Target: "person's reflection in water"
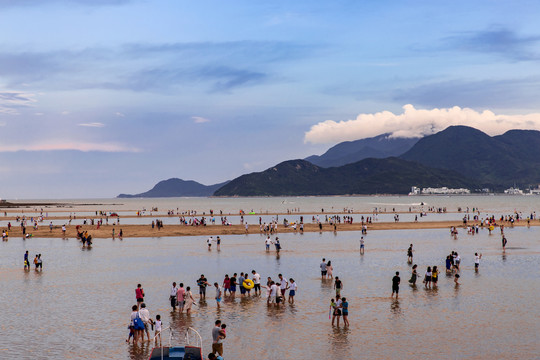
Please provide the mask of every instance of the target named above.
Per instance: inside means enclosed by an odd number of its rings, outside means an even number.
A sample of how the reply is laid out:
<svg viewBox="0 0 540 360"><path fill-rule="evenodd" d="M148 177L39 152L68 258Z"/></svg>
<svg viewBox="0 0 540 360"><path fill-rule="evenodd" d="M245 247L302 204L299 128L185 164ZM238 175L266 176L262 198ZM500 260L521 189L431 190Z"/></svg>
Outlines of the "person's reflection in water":
<svg viewBox="0 0 540 360"><path fill-rule="evenodd" d="M400 307L400 303L398 299L396 299L391 302L391 306L390 308L391 312L395 315L401 315L402 313L402 311Z"/></svg>
<svg viewBox="0 0 540 360"><path fill-rule="evenodd" d="M502 258L501 256L503 262L505 262L507 260L507 256L506 253L503 252L502 254Z"/></svg>
<svg viewBox="0 0 540 360"><path fill-rule="evenodd" d="M350 359L354 358L351 352L351 346L348 337L350 330L348 327L343 328L341 327L332 327L332 330L329 334L329 340L332 350L332 358L337 359Z"/></svg>

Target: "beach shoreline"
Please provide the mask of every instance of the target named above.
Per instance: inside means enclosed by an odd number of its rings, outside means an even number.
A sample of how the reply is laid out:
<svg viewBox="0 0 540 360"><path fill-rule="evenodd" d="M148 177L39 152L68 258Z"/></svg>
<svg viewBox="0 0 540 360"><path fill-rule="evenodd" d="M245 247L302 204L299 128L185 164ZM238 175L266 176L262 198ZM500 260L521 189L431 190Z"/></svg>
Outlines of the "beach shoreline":
<svg viewBox="0 0 540 360"><path fill-rule="evenodd" d="M249 224L247 233L244 225L209 225L205 226L177 225L166 225L160 229L147 225L121 225L101 225L98 230L97 225L79 225L79 231L86 231L94 238L112 238L113 228L117 239L120 229L123 233L123 238L148 237L168 237L234 235L263 234L258 224ZM399 222L378 222L367 225L367 231L388 230L411 230L434 229L449 229L455 227L463 231L467 226L461 221ZM52 232L47 225L41 225L36 231L29 225L25 231L33 237L48 238L77 238L77 230L75 225L66 226L66 233L62 234L62 226L53 226ZM304 223L304 233L325 232L334 232L334 226L327 223L322 223L322 230L317 223ZM335 231L363 231L361 222L350 224L337 224ZM281 223L278 227L278 233L274 232L273 237L283 233L302 233L299 229L295 230L291 227L284 227ZM513 224L514 227L533 226L540 226L540 221L536 220L529 223L525 221L518 221ZM21 226L13 226L8 237L15 238L23 236ZM507 228L512 228L512 223L503 221L499 223ZM480 226L480 222L469 221L468 226L476 225ZM494 230L493 234L499 233Z"/></svg>

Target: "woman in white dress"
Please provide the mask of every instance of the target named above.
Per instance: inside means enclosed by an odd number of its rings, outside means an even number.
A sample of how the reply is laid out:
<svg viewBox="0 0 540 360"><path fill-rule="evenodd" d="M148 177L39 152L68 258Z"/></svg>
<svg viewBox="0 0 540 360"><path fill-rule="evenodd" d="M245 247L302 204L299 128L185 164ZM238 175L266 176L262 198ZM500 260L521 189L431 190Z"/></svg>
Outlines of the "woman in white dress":
<svg viewBox="0 0 540 360"><path fill-rule="evenodd" d="M185 304L186 314L190 314L192 305L194 304L194 301L190 287L187 287L186 290L184 297L186 303Z"/></svg>

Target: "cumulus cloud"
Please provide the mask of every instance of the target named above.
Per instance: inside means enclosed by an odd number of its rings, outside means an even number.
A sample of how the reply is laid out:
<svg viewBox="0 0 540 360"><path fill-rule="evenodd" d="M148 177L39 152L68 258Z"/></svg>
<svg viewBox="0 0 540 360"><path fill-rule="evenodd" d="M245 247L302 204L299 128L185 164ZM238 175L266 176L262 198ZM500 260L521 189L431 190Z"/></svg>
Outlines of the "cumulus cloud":
<svg viewBox="0 0 540 360"><path fill-rule="evenodd" d="M0 152L34 151L62 151L101 152L140 152L139 149L115 143L103 143L81 142L71 142L58 141L54 142L32 143L24 144L26 143L13 144L11 145L6 143L0 144Z"/></svg>
<svg viewBox="0 0 540 360"><path fill-rule="evenodd" d="M98 122L94 122L90 123L84 123L78 124L79 126L88 127L95 127L100 128L106 126L102 123Z"/></svg>
<svg viewBox="0 0 540 360"><path fill-rule="evenodd" d="M205 123L210 121L209 119L202 117L197 116L193 116L192 119L193 119L195 123Z"/></svg>
<svg viewBox="0 0 540 360"><path fill-rule="evenodd" d="M304 142L317 144L332 143L355 140L379 135L385 133L390 133L392 137L402 137L409 138L426 136L440 131L452 125L462 125L474 127L490 135L498 135L512 129L529 129L540 130L540 113L533 113L521 115L510 115L496 114L488 110L480 112L469 108L461 108L456 106L451 108L435 108L430 110L416 109L412 104L408 104L403 107L403 113L398 114L388 111L369 114L359 114L356 119L338 122L331 120L324 121L312 126L305 134Z"/></svg>

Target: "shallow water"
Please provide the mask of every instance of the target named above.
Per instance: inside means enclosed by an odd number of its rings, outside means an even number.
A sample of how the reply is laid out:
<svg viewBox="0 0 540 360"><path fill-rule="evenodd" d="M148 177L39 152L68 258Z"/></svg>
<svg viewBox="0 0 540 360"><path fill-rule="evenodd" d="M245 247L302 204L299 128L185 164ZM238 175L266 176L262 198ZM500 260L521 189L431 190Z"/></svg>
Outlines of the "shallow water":
<svg viewBox="0 0 540 360"><path fill-rule="evenodd" d="M68 358L147 359L150 346L136 347L125 343L131 306L135 303L134 290L137 283L142 283L151 315L161 314L164 324L171 324L179 335L187 326L193 326L203 334L205 353L210 350L212 322L219 318L229 326L224 346L226 359L319 358L444 358L537 358L539 353L537 296L540 292L540 229L520 227L506 230L509 242L506 254L501 253L499 235L490 236L483 230L476 236L461 234L456 241L444 230L371 231L366 237L366 253L362 257L358 251L359 232L283 234L279 237L284 248L280 257L264 251L264 235L223 236L222 251L207 251L204 237L126 239L122 240L96 239L92 250L82 249L77 240L12 238L0 245L1 302L3 306L0 343L0 359L19 353L18 358ZM263 298L226 300L218 311L213 300L214 291L209 288L207 304L201 303L191 316L171 312L167 301L171 281L182 282L193 288L199 275L203 272L211 282L223 280L223 274L256 269L265 280L268 275L276 279L278 273L295 278L299 286L296 304L278 309L268 308ZM410 266L406 262L406 249L412 242L415 250L414 262L418 264L420 278L429 264L444 269L444 258L453 249L462 256L461 286L456 289L451 278L441 275L438 290L425 290L420 283L415 290L409 286ZM351 327L347 329L332 327L328 319L329 300L334 294L331 281L320 281L319 265L322 257L332 260L334 271L344 282L343 295L349 299ZM24 250L43 254L45 269L41 272L22 270ZM400 271L402 282L399 302L390 299L391 279L395 271ZM483 253L479 273L474 272L474 254L478 251Z"/></svg>

